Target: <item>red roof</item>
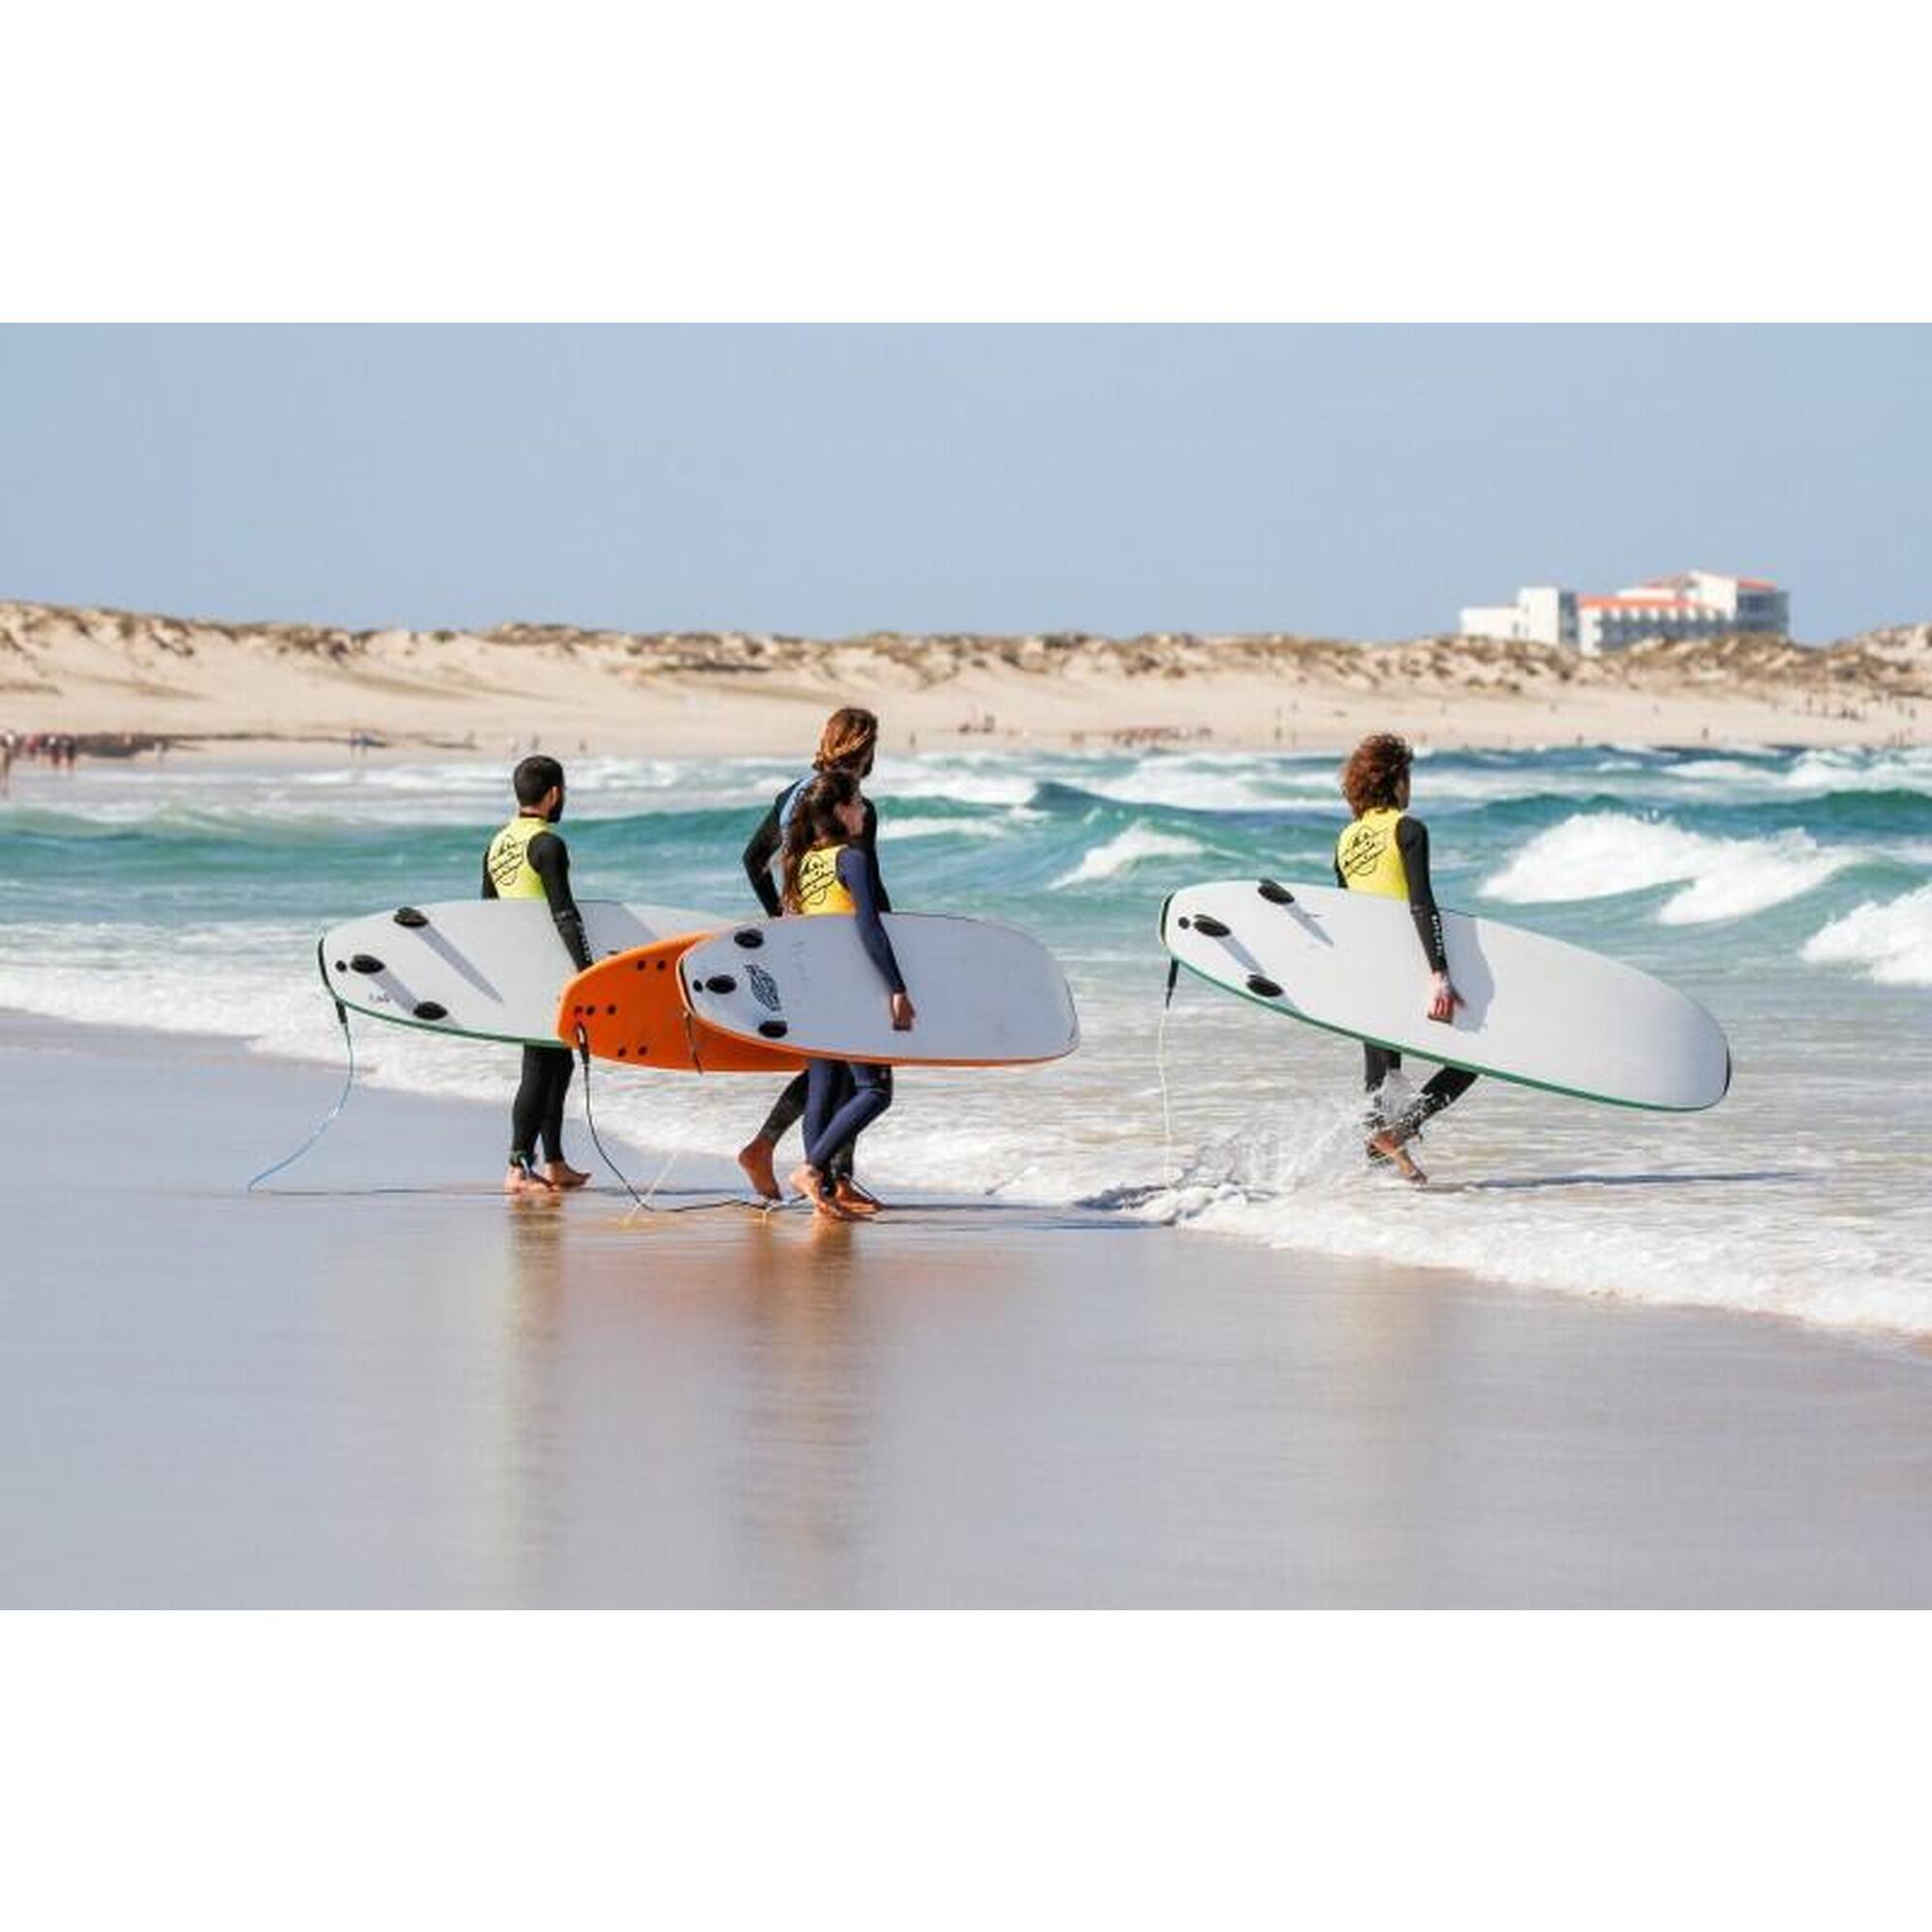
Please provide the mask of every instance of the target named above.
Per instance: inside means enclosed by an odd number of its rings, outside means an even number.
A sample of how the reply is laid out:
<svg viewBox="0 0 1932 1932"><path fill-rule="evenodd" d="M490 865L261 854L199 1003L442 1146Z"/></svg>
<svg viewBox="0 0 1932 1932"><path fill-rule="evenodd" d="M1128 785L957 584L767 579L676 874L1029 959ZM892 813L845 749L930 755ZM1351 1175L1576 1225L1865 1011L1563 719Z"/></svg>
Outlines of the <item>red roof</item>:
<svg viewBox="0 0 1932 1932"><path fill-rule="evenodd" d="M1694 600L1679 596L1579 596L1577 600L1578 607L1597 608L1685 609L1706 609Z"/></svg>
<svg viewBox="0 0 1932 1932"><path fill-rule="evenodd" d="M1773 582L1749 578L1739 578L1738 582L1741 587L1756 590L1772 590L1777 587Z"/></svg>

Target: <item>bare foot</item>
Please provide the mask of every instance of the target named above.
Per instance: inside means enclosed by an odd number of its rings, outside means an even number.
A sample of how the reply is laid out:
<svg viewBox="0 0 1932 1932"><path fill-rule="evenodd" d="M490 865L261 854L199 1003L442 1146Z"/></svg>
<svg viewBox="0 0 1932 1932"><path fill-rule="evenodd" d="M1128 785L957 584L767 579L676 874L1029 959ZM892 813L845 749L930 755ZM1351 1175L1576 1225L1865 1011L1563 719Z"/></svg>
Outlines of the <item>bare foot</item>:
<svg viewBox="0 0 1932 1932"><path fill-rule="evenodd" d="M801 1165L787 1178L793 1189L812 1204L815 1213L830 1219L850 1220L855 1218L825 1189L823 1177L820 1171L808 1165Z"/></svg>
<svg viewBox="0 0 1932 1932"><path fill-rule="evenodd" d="M833 1198L838 1206L851 1215L863 1218L868 1218L878 1213L883 1204L849 1177L841 1177L834 1185Z"/></svg>
<svg viewBox="0 0 1932 1932"><path fill-rule="evenodd" d="M503 1182L503 1191L508 1195L548 1194L554 1191L551 1182L520 1163L514 1162L508 1166Z"/></svg>
<svg viewBox="0 0 1932 1932"><path fill-rule="evenodd" d="M1371 1136L1368 1145L1371 1151L1394 1164L1403 1179L1414 1184L1426 1184L1428 1177L1417 1165L1392 1132L1382 1132Z"/></svg>
<svg viewBox="0 0 1932 1932"><path fill-rule="evenodd" d="M769 1202L782 1200L782 1193L776 1177L773 1158L775 1150L774 1143L761 1134L750 1141L737 1154L737 1162L754 1191Z"/></svg>
<svg viewBox="0 0 1932 1932"><path fill-rule="evenodd" d="M552 1187L560 1190L576 1189L584 1186L591 1177L587 1172L576 1170L563 1161L557 1160L547 1164L544 1178Z"/></svg>

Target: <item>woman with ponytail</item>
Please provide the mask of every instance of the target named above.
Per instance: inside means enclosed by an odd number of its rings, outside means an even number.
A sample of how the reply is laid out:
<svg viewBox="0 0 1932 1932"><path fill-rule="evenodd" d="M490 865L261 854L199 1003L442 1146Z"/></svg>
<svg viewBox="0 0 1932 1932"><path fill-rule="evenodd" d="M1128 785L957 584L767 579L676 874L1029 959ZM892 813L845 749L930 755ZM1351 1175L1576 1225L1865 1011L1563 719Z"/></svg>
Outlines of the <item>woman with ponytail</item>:
<svg viewBox="0 0 1932 1932"><path fill-rule="evenodd" d="M842 916L854 918L862 944L886 991L895 1031L909 1031L917 1018L873 892L874 864L858 843L867 818L857 777L836 765L814 777L798 797L784 835L781 867L781 904L786 915L803 917ZM880 1065L814 1059L809 1064L804 1117L805 1161L790 1177L793 1186L813 1203L816 1213L838 1219L851 1219L869 1210L841 1197L832 1164L892 1103L890 1069Z"/></svg>
<svg viewBox="0 0 1932 1932"><path fill-rule="evenodd" d="M744 850L744 870L768 918L782 913L778 863L801 800L817 776L839 771L862 782L871 772L880 730L876 714L859 707L844 707L826 720L811 769L781 791ZM775 1168L775 1151L783 1135L802 1119L807 1104L808 1079L802 1072L782 1091L756 1135L738 1151L738 1163L756 1191L770 1201L781 1198ZM853 1212L875 1211L879 1204L853 1177L850 1148L839 1148L831 1159L832 1183L840 1204ZM872 900L880 914L891 910L876 858L876 813L869 800L863 800L864 823L852 842L866 859Z"/></svg>

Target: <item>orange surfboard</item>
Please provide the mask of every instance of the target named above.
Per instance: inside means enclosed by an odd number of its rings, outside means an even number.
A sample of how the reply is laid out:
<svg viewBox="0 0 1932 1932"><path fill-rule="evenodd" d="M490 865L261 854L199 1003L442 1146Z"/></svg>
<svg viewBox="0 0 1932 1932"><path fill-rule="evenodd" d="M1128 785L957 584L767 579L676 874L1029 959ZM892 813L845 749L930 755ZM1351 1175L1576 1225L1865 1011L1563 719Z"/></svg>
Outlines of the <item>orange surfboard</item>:
<svg viewBox="0 0 1932 1932"><path fill-rule="evenodd" d="M612 955L579 974L565 988L557 1013L557 1034L574 1046L581 1027L592 1057L649 1069L703 1073L794 1073L806 1065L801 1056L712 1031L687 1011L680 996L678 961L691 947L709 935L694 932Z"/></svg>

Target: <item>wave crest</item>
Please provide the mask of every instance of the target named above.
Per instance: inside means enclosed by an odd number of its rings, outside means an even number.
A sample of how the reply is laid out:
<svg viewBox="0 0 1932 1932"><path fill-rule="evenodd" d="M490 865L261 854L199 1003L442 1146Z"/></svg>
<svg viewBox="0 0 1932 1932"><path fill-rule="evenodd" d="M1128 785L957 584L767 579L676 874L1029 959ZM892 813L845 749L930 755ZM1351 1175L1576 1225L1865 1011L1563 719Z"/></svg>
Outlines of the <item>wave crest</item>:
<svg viewBox="0 0 1932 1932"><path fill-rule="evenodd" d="M1828 924L1805 943L1801 956L1808 962L1863 966L1870 980L1883 984L1932 985L1932 885L1888 902L1867 901Z"/></svg>
<svg viewBox="0 0 1932 1932"><path fill-rule="evenodd" d="M1805 832L1792 830L1758 838L1725 838L1690 832L1674 824L1611 811L1576 815L1531 838L1508 864L1485 880L1480 890L1489 897L1518 903L1556 903L1607 897L1675 884L1683 887L1659 909L1658 920L1666 924L1714 923L1749 916L1813 891L1865 856L1855 848L1822 847Z"/></svg>

